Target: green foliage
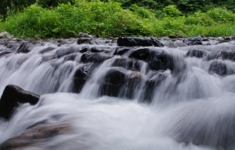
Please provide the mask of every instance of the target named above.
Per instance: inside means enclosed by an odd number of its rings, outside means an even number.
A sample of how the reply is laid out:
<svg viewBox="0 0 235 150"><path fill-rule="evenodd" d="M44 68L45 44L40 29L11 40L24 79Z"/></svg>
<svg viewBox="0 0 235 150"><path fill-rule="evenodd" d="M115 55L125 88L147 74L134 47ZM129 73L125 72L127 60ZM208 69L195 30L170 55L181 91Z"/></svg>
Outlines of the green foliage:
<svg viewBox="0 0 235 150"><path fill-rule="evenodd" d="M166 16L173 17L177 17L181 15L181 13L177 8L175 5L168 5L170 6L166 6L163 10L163 11Z"/></svg>
<svg viewBox="0 0 235 150"><path fill-rule="evenodd" d="M54 7L58 5L59 4L65 4L69 3L74 4L74 0L37 0L37 3L42 6L44 7L48 7L53 6Z"/></svg>
<svg viewBox="0 0 235 150"><path fill-rule="evenodd" d="M134 4L130 6L130 9L123 9L120 3L112 1L106 2L102 2L98 0L76 0L74 4L69 3L65 4L60 4L55 7L45 8L37 4L32 5L26 8L23 12L13 13L9 15L4 23L0 25L0 27L14 35L22 37L49 38L54 37L52 38L64 37L62 38L75 37L80 32L84 32L95 35L99 37L124 36L163 36L174 35L195 36L200 35L211 36L234 35L235 14L234 13L223 8L214 8L204 12L198 11L192 14L185 16L173 5L168 6L163 9L164 16L158 17L151 11L147 9Z"/></svg>

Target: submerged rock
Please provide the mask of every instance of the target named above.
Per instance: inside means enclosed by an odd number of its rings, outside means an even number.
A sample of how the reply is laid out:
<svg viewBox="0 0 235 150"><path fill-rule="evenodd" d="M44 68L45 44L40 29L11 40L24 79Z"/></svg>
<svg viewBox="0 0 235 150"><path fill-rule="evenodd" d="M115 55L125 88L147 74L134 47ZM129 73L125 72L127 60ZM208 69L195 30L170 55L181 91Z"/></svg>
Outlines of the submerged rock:
<svg viewBox="0 0 235 150"><path fill-rule="evenodd" d="M194 57L201 58L207 55L208 54L204 51L202 50L192 49L194 50L189 50L186 54L187 57Z"/></svg>
<svg viewBox="0 0 235 150"><path fill-rule="evenodd" d="M29 103L32 105L36 105L39 100L39 95L26 91L19 87L15 85L7 85L4 90L0 101L0 117L1 117L7 120L10 119L12 114L13 114L14 110L19 104L20 103Z"/></svg>

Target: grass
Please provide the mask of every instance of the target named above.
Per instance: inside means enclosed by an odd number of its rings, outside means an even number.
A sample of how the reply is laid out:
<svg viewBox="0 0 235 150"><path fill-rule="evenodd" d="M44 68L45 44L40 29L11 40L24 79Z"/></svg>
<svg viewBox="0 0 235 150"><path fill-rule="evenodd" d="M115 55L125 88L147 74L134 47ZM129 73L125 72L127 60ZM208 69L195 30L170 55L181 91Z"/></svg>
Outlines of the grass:
<svg viewBox="0 0 235 150"><path fill-rule="evenodd" d="M54 38L63 37L61 38L75 37L80 32L84 32L95 35L99 37L133 36L156 36L156 37L172 35L195 36L201 35L208 36L226 36L235 35L235 14L223 8L214 8L204 13L202 12L197 12L183 17L177 8L173 6L169 6L164 9L159 18L152 11L133 5L128 9L123 9L120 3L114 2L107 2L80 0L73 5L69 4L60 4L59 6L51 8L43 8L36 4L29 6L22 12L13 13L9 14L5 22L0 22L0 32L5 30L10 33L19 37L48 38Z"/></svg>

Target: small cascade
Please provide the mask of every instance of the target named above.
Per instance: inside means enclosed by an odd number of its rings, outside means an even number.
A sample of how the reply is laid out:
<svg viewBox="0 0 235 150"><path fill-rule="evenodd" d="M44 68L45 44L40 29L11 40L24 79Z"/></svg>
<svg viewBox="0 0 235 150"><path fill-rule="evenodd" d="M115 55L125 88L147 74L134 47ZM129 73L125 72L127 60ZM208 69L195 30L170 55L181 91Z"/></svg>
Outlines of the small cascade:
<svg viewBox="0 0 235 150"><path fill-rule="evenodd" d="M209 38L200 42L193 42L193 38L170 41L162 39L146 38L120 38L116 41L96 38L78 38L78 39L43 41L9 41L0 39L0 93L2 94L5 87L10 84L16 85L28 91L41 95L39 102L33 106L28 103L18 104L8 122L0 117L0 149L8 148L15 149L69 149L74 150L78 149L85 150L113 149L136 150L163 150L167 149L190 150L231 150L235 148L235 135L234 131L235 115L235 41L223 43Z"/></svg>

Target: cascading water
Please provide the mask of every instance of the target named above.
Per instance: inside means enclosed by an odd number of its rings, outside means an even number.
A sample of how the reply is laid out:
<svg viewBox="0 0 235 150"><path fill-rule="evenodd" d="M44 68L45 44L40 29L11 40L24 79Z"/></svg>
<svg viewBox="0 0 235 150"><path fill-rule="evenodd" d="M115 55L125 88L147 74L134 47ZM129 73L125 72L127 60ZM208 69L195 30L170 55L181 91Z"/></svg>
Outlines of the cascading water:
<svg viewBox="0 0 235 150"><path fill-rule="evenodd" d="M9 121L0 120L0 149L28 149L32 150L49 149L94 150L173 150L188 150L235 149L235 53L235 42L230 42L213 45L191 46L172 48L166 47L121 47L113 43L99 42L95 44L78 44L74 42L61 45L51 42L37 42L28 53L13 50L6 45L0 44L0 95L7 84L15 84L27 90L41 95L39 103L34 106L23 104L18 107Z"/></svg>

